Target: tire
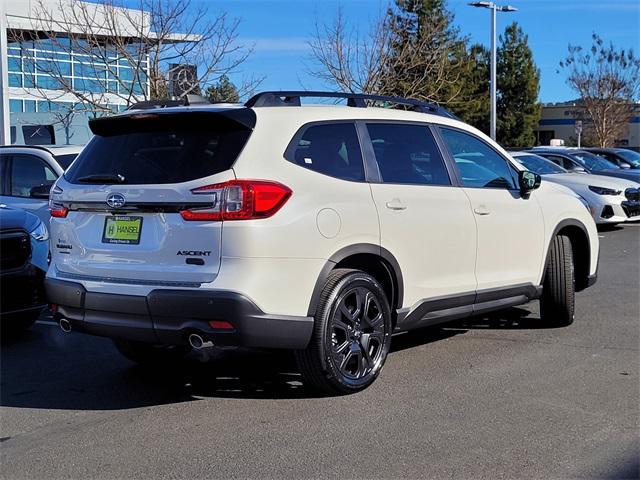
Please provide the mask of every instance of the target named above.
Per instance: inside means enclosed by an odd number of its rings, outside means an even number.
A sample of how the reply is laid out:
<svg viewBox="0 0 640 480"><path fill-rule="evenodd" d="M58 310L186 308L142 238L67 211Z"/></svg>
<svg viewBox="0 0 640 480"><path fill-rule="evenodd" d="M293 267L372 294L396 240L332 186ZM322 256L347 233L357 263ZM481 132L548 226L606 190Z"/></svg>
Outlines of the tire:
<svg viewBox="0 0 640 480"><path fill-rule="evenodd" d="M335 269L329 276L322 292L315 315L313 335L307 349L295 351L297 363L303 377L305 385L324 394L346 394L358 392L370 386L377 378L383 366L390 348L392 328L391 312L387 298L380 284L370 275L358 270L344 269Z"/></svg>
<svg viewBox="0 0 640 480"><path fill-rule="evenodd" d="M178 363L189 353L190 348L181 346L158 345L142 342L123 340L113 340L116 349L125 357L129 360L140 365L146 366L163 365Z"/></svg>
<svg viewBox="0 0 640 480"><path fill-rule="evenodd" d="M572 245L568 236L558 235L553 240L548 254L543 283L543 291L540 302L541 319L549 324L557 326L566 326L573 323L575 311L575 275Z"/></svg>

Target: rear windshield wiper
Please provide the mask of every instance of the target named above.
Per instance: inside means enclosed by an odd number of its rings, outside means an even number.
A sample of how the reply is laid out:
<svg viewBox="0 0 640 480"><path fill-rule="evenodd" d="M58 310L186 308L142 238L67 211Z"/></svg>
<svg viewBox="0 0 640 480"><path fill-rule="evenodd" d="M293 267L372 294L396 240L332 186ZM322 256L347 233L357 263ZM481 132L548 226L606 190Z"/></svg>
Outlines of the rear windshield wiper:
<svg viewBox="0 0 640 480"><path fill-rule="evenodd" d="M87 183L103 183L108 184L121 183L125 183L125 176L118 174L95 174L91 175L83 176L77 179L78 182Z"/></svg>

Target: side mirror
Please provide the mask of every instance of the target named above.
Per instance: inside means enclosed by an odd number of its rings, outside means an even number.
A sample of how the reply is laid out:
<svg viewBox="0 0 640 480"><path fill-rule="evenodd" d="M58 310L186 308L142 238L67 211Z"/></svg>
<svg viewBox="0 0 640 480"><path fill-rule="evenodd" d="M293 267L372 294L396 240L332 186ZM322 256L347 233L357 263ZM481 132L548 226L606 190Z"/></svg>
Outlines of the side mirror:
<svg viewBox="0 0 640 480"><path fill-rule="evenodd" d="M520 191L521 195L525 198L527 198L532 190L536 189L540 186L541 182L541 176L533 172L529 171L520 171L518 175Z"/></svg>
<svg viewBox="0 0 640 480"><path fill-rule="evenodd" d="M570 172L575 173L587 173L586 169L585 168L581 166L575 165L570 168Z"/></svg>
<svg viewBox="0 0 640 480"><path fill-rule="evenodd" d="M631 167L630 165L622 162L617 165L622 169L630 169Z"/></svg>
<svg viewBox="0 0 640 480"><path fill-rule="evenodd" d="M48 199L49 197L52 184L44 184L35 186L30 189L30 197L33 198L44 199Z"/></svg>

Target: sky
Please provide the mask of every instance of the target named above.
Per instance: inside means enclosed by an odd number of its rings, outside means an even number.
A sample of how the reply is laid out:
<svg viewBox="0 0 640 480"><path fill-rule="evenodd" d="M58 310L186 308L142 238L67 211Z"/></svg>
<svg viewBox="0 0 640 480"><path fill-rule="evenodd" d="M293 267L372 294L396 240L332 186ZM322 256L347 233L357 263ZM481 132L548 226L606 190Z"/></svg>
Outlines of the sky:
<svg viewBox="0 0 640 480"><path fill-rule="evenodd" d="M384 0L194 0L208 5L211 12L225 11L231 16L241 19L238 42L254 48L252 55L232 77L232 81L240 84L243 77L265 77L259 90L300 89L327 89L325 85L308 75L309 68L313 65L307 41L313 35L315 23L331 23L340 7L351 25L364 33L370 28L371 23L383 12L388 2ZM498 5L510 4L518 8L518 12L498 13L497 28L500 34L511 21L517 21L528 36L534 59L541 72L540 100L546 103L566 101L577 97L566 84L563 72L558 73L560 60L566 56L568 44L591 46L591 34L596 31L604 40L624 49L632 48L640 55L640 0L506 0ZM468 35L471 41L490 46L490 10L468 7L468 0L448 0L448 8L455 16L455 23L463 35Z"/></svg>

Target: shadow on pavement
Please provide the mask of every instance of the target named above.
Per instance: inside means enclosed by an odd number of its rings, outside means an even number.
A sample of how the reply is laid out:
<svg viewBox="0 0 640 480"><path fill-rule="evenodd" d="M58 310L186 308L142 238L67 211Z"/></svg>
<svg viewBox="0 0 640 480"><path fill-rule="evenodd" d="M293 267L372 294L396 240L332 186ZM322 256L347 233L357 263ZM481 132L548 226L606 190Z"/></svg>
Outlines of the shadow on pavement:
<svg viewBox="0 0 640 480"><path fill-rule="evenodd" d="M80 334L63 334L57 327L39 325L18 337L3 337L0 352L0 405L7 407L86 410L114 410L191 401L204 397L283 399L316 397L315 393L305 388L291 352L235 350L213 350L194 352L184 361L170 367L158 367L152 370L133 365L118 354L109 340ZM515 328L545 328L537 318L524 318L530 313L523 309L511 309L496 315L481 317L393 336L391 355L396 352L463 334L469 329L476 328L510 329Z"/></svg>
<svg viewBox="0 0 640 480"><path fill-rule="evenodd" d="M600 224L598 225L597 226L597 230L600 232L609 232L613 231L622 230L624 225L620 224Z"/></svg>

